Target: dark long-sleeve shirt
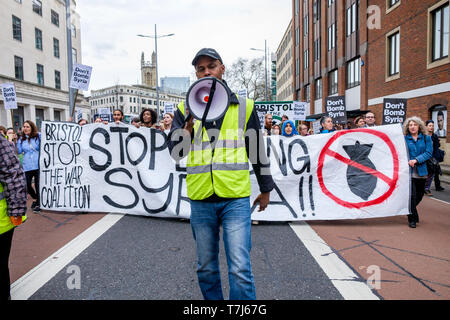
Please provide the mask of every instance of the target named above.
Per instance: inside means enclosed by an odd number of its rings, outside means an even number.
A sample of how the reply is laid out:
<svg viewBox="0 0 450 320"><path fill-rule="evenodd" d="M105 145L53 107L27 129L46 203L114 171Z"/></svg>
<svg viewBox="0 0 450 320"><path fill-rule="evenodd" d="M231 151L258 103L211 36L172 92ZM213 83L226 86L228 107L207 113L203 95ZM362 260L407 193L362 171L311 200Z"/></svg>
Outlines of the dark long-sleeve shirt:
<svg viewBox="0 0 450 320"><path fill-rule="evenodd" d="M249 134L245 138L245 143L247 156L251 161L258 183L261 193L269 192L274 188L275 184L270 173L270 164L266 156L264 139L262 133L258 116L254 108L247 123L246 131L250 130L254 130L255 134L254 136L256 141L250 141ZM175 130L184 128L185 124L185 117L178 108L175 112L168 144L171 154L173 149L182 140L175 141L171 141L172 134ZM223 118L221 118L216 121L205 123L205 130L216 129L220 130L223 122ZM239 100L235 94L231 92L230 99L230 104L239 104ZM215 201L226 200L214 194L204 201ZM211 144L214 145L214 135L209 135L211 138ZM250 145L256 142L256 148ZM187 156L187 153L180 156L183 157ZM193 138L193 130L191 133L191 138ZM255 155L255 150L257 154Z"/></svg>
<svg viewBox="0 0 450 320"><path fill-rule="evenodd" d="M0 134L0 182L3 187L3 194L7 202L7 212L8 216L20 216L24 215L27 209L26 204L27 199L25 174L15 153L13 145Z"/></svg>

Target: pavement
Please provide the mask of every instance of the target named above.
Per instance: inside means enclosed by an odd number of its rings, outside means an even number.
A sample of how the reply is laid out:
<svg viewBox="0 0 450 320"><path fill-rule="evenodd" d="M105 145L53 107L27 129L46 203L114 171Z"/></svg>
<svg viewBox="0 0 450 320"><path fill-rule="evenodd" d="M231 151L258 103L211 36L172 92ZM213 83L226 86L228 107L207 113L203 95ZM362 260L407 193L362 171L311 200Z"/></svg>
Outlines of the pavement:
<svg viewBox="0 0 450 320"><path fill-rule="evenodd" d="M416 229L409 229L406 216L358 220L308 221L308 225L317 233L321 240L315 240L326 249L318 256L306 250L304 240L299 239L293 231L297 224L265 222L252 226L252 260L258 299L301 300L341 300L344 296L333 283L349 280L335 278L326 270L322 270L321 258L336 257L357 274L353 281L370 283L377 298L389 300L450 300L450 185L442 184L446 191L438 192L432 187L432 196L425 196L419 207L420 222ZM195 252L189 222L176 219L149 218L127 215L68 264L83 267L83 289L68 291L66 285L68 270L62 270L36 292L30 299L100 299L158 299L177 300L202 299L196 282L195 265ZM11 284L20 280L43 261L107 215L106 213L68 213L44 211L38 214L28 211L29 220L15 230L10 258ZM221 247L221 270L226 270L225 258Z"/></svg>

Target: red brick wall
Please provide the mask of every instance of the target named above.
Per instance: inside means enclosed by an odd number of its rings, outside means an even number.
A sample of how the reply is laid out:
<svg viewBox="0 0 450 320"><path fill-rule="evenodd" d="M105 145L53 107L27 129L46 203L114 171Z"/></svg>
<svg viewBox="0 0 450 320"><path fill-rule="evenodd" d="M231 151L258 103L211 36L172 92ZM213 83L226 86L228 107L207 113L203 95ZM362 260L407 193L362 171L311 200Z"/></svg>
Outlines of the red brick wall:
<svg viewBox="0 0 450 320"><path fill-rule="evenodd" d="M374 1L368 1L370 5L374 4L379 6L381 10L381 30L369 30L368 35L368 39L369 43L368 48L370 61L367 66L369 74L368 85L368 98L370 99L411 90L450 81L450 64L448 64L427 70L427 42L428 8L440 1L434 0L402 0L400 5L388 14L386 14L386 0L376 0ZM385 58L386 56L386 34L400 25L400 79L385 82L386 66Z"/></svg>

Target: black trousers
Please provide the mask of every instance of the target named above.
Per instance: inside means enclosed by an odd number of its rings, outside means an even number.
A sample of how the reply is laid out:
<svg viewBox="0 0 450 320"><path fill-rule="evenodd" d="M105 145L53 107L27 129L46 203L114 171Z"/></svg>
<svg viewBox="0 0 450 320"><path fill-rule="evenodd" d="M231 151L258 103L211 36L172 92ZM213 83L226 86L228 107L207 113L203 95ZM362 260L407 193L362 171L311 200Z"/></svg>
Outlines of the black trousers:
<svg viewBox="0 0 450 320"><path fill-rule="evenodd" d="M421 201L424 195L426 179L422 179L412 178L411 202L411 214L408 215L408 222L419 222L419 218L418 214L417 207Z"/></svg>
<svg viewBox="0 0 450 320"><path fill-rule="evenodd" d="M40 207L39 187L39 170L30 170L32 171L27 171L25 172L27 187L27 191L30 195L36 202L38 207L39 205ZM34 189L32 185L32 180L34 176Z"/></svg>
<svg viewBox="0 0 450 320"><path fill-rule="evenodd" d="M10 277L8 264L13 235L14 228L9 231L2 234L0 234L0 301L4 301L10 299Z"/></svg>

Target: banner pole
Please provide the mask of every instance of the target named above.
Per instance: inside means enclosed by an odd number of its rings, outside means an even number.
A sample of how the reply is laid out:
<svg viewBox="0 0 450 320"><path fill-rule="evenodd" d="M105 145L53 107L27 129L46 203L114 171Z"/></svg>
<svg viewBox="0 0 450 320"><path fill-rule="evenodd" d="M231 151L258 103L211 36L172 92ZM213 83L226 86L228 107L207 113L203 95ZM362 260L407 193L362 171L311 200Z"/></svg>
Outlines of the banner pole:
<svg viewBox="0 0 450 320"><path fill-rule="evenodd" d="M74 101L73 99L72 113L71 115L72 121L75 119L73 118L74 116L75 107L78 94L78 91L80 90L76 89L75 94Z"/></svg>

